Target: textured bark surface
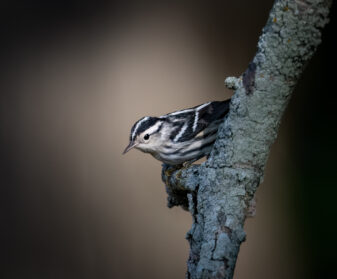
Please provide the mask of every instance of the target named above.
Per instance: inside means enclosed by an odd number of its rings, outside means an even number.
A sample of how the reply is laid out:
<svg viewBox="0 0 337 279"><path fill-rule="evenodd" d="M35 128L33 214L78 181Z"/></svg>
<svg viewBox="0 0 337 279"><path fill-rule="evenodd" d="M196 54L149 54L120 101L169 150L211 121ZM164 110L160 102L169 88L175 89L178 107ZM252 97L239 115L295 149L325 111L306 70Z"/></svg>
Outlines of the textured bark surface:
<svg viewBox="0 0 337 279"><path fill-rule="evenodd" d="M191 245L186 278L232 278L240 245L245 240L244 223L249 205L259 184L263 178L263 174L270 148L276 137L281 118L296 84L306 64L314 53L321 40L321 30L327 23L331 0L276 0L259 40L257 53L241 78L227 78L225 82L228 88L236 89L232 99L229 113L219 130L217 140L209 158L205 163L178 170L164 166L162 176L167 188L169 207L180 205L191 212L194 222L186 237Z"/></svg>

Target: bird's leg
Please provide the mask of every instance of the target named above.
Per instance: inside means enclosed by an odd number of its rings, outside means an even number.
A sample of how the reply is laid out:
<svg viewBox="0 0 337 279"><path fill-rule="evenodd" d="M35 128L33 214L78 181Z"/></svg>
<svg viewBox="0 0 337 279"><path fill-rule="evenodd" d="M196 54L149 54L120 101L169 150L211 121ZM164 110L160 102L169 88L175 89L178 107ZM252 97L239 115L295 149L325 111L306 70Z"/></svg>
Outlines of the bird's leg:
<svg viewBox="0 0 337 279"><path fill-rule="evenodd" d="M186 169L187 168L192 165L194 161L187 161L182 164L182 168Z"/></svg>
<svg viewBox="0 0 337 279"><path fill-rule="evenodd" d="M173 173L178 170L182 168L183 166L182 164L176 165L172 165L162 164L165 177L165 184L168 186L170 183L170 178Z"/></svg>
<svg viewBox="0 0 337 279"><path fill-rule="evenodd" d="M182 168L184 169L188 168L195 162L201 158L195 158L197 159L193 159L189 161L187 161L182 164Z"/></svg>
<svg viewBox="0 0 337 279"><path fill-rule="evenodd" d="M169 165L163 164L162 177L164 183L165 183L167 194L168 192L168 207L170 208L174 206L182 206L183 210L188 210L188 201L185 188L179 189L176 184L171 184L171 179L172 175L180 176L179 175L179 170L183 169L183 164L177 165Z"/></svg>

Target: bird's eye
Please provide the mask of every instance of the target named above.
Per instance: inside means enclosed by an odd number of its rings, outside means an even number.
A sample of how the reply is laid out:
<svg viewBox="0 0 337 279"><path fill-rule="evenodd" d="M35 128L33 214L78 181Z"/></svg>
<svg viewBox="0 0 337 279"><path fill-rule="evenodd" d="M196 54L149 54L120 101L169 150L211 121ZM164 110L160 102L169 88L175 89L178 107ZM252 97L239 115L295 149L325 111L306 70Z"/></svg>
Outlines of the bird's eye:
<svg viewBox="0 0 337 279"><path fill-rule="evenodd" d="M148 140L150 136L149 134L145 134L144 136L144 140Z"/></svg>

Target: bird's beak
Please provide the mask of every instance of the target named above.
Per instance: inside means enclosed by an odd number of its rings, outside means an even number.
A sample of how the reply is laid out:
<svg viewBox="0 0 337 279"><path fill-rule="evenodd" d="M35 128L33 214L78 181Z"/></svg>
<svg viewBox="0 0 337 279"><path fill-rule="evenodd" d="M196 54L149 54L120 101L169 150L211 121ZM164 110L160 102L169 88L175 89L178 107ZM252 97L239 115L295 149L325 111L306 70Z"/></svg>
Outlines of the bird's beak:
<svg viewBox="0 0 337 279"><path fill-rule="evenodd" d="M139 143L135 143L131 141L128 146L127 146L122 154L125 154L126 153L137 145Z"/></svg>

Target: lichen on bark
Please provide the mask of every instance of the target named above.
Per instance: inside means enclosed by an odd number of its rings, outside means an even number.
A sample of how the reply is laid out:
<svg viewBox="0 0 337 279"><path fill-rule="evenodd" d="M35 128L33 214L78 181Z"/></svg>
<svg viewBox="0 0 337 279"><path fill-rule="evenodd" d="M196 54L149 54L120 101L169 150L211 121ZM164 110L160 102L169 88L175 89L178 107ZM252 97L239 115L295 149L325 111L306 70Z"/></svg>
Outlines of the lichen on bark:
<svg viewBox="0 0 337 279"><path fill-rule="evenodd" d="M262 179L270 148L276 138L282 115L303 70L321 41L322 28L327 24L331 0L276 0L258 42L258 51L242 76L238 78L228 77L224 83L235 92L231 100L230 111L218 131L218 136L208 160L200 165L193 165L188 168L176 170L164 165L162 175L167 188L169 207L180 205L189 210L193 217L193 224L186 237L190 244L190 252L186 278L196 279L203 278L232 278L240 246L245 239L244 224L251 201Z"/></svg>

